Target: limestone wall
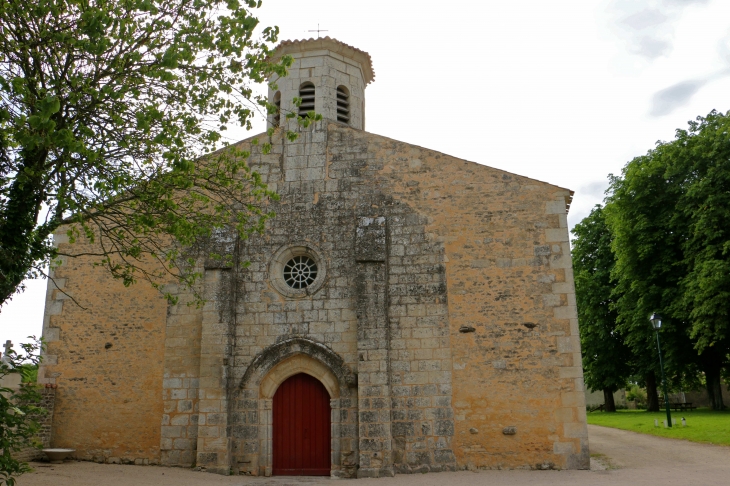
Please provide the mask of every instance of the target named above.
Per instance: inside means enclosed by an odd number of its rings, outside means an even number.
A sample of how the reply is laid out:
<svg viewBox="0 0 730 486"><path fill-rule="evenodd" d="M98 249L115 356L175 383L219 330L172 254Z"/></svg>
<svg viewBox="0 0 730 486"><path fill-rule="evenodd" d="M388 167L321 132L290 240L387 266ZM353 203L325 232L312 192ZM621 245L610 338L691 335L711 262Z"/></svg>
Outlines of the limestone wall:
<svg viewBox="0 0 730 486"><path fill-rule="evenodd" d="M602 390L591 390L587 387L585 390L585 398L586 406L591 407L597 406L605 403L605 398ZM620 389L613 393L615 405L625 407L629 404L626 399L626 389Z"/></svg>
<svg viewBox="0 0 730 486"><path fill-rule="evenodd" d="M377 175L377 183L400 201L416 209L427 220L425 240L443 244L448 298L449 339L453 366L453 409L455 421L454 450L459 465L471 467L531 467L588 468L588 449L579 336L568 237L566 204L571 192L555 186L391 140L338 129L344 137L369 138L369 151L383 167ZM431 345L428 338L406 342L410 353Z"/></svg>
<svg viewBox="0 0 730 486"><path fill-rule="evenodd" d="M39 382L57 384L52 446L76 449L75 457L87 460L118 462L157 463L160 458L160 421L162 414L163 357L167 304L162 295L143 281L127 289L119 281L112 279L104 268L95 266L92 257L62 258L62 265L53 272L53 280L48 282L43 333L47 346L39 373ZM94 250L93 246L80 242L69 248L65 233L59 232L53 237L60 250L79 252Z"/></svg>
<svg viewBox="0 0 730 486"><path fill-rule="evenodd" d="M219 340L219 352L229 360L229 383L237 384L253 361L280 340L298 334L333 349L358 375L357 436L340 435L341 441L355 440L357 444L332 457L335 469L345 462L345 455L357 451L360 476L466 467L587 468L588 456L580 354L568 241L566 205L571 192L554 186L324 121L304 131L293 144L274 137L272 153L261 156L253 147L252 166L283 196L265 238L239 242L238 259L252 263L246 270L225 277L215 294L218 323L236 331L234 340ZM226 405L233 443L232 450L222 447L223 428L210 429L210 452L201 458L213 469L233 461L252 474L266 474L265 407L255 387ZM301 299L286 297L273 283L271 260L285 245L309 245L325 256L327 285ZM378 237L361 248L359 241L370 230L362 226L364 220L382 221L382 250L371 251ZM198 464L203 452L198 442ZM222 402L214 412L224 412ZM234 305L235 315L225 314Z"/></svg>
<svg viewBox="0 0 730 486"><path fill-rule="evenodd" d="M50 447L52 436L52 420L54 411L55 399L55 389L48 386L40 390L41 399L40 403L33 404L43 409L45 413L34 414L28 418L35 421L40 425L40 429L34 440L38 442L42 448L46 448ZM31 445L12 455L17 460L25 462L42 459L44 459L45 455L40 448Z"/></svg>
<svg viewBox="0 0 730 486"><path fill-rule="evenodd" d="M346 421L338 424L338 453L332 457L335 470L345 466L352 453L358 453L358 476L375 476L414 469L438 470L456 467L450 441L454 428L450 405L451 375L442 244L426 239L424 226L428 218L384 192L376 176L383 166L368 149L372 135L348 129L339 132L336 125L319 124L305 131L294 144L275 138L271 154L252 156L252 166L283 196L265 237L240 243L240 261L250 261L250 266L239 273L236 285L236 340L232 358L234 383L238 383L254 359L280 340L292 336L300 336L325 345L343 358L345 364L358 374L358 387L346 396ZM322 256L321 269L327 273L325 286L302 298L292 298L279 291L271 263L278 251L287 246L307 246ZM242 411L233 417L234 463L248 464L251 473L266 473L266 453L260 445L263 424L251 423L261 406L257 390L246 391L232 408ZM353 135L362 133L363 140L353 139ZM347 425L360 422L356 430ZM358 396L355 409L351 397ZM419 349L407 349L415 343Z"/></svg>
<svg viewBox="0 0 730 486"><path fill-rule="evenodd" d="M204 276L200 289L208 300L202 308L185 305L191 296L183 289L168 288L180 296L180 304L170 307L145 283L126 290L84 259L68 261L55 273L58 284L80 300L86 311L68 301L59 290L49 286L45 335L50 342L43 377L59 385L53 445L78 448L82 457L110 461L122 458L180 466L195 465L219 473L271 474L271 399L280 381L296 370L324 379L332 396L332 475L370 477L465 468L585 468L588 464L583 385L566 215L569 190L353 129L339 123L323 121L306 128L295 142L284 141L278 129L268 155L246 142L252 166L282 198L271 207L277 214L263 235L241 240L232 232L219 232L208 244L216 253L234 256L232 261L212 261L200 255L197 268ZM291 292L281 281L281 262L301 248L318 261L320 277L307 291Z"/></svg>

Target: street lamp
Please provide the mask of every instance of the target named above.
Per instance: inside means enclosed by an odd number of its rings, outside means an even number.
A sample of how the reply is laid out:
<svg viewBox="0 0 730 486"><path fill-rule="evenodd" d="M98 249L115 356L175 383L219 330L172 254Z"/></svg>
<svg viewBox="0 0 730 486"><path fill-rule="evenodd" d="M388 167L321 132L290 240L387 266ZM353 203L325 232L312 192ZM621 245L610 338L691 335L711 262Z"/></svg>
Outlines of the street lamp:
<svg viewBox="0 0 730 486"><path fill-rule="evenodd" d="M663 388L665 405L667 417L667 426L671 429L672 424L668 394L667 389L667 384L663 366L663 363L661 353L659 336L658 332L661 327L662 321L662 317L657 313L653 313L649 319L656 334L658 352L660 365Z"/></svg>

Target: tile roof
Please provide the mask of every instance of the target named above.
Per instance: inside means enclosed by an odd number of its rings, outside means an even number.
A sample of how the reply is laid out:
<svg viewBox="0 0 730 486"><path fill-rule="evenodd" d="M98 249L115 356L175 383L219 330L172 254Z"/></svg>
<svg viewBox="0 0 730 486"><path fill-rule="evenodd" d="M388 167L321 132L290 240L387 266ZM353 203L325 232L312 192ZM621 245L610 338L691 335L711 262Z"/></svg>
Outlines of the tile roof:
<svg viewBox="0 0 730 486"><path fill-rule="evenodd" d="M363 69L364 80L366 85L374 81L375 76L370 55L366 52L327 36L315 39L289 40L283 41L276 46L273 56L276 58L283 55L314 50L328 50L341 55L352 59L360 63Z"/></svg>

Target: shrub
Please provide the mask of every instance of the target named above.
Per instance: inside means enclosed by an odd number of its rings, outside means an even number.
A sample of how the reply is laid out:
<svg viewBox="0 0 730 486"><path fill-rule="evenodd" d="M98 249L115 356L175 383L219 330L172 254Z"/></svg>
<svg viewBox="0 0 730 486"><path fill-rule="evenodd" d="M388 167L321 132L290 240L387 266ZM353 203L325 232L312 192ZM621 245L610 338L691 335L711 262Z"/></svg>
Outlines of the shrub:
<svg viewBox="0 0 730 486"><path fill-rule="evenodd" d="M40 402L41 396L36 384L23 381L18 389L0 387L0 485L14 486L16 482L16 477L31 470L28 464L14 459L13 454L30 445L39 430L39 424L30 417L45 413L45 410L35 405ZM33 342L29 344L22 344L23 354L18 354L12 349L4 355L0 367L0 378L13 374L19 374L24 378L32 375L32 368L37 374L37 367L41 358L37 353L43 344L32 336ZM41 444L33 444L39 448Z"/></svg>

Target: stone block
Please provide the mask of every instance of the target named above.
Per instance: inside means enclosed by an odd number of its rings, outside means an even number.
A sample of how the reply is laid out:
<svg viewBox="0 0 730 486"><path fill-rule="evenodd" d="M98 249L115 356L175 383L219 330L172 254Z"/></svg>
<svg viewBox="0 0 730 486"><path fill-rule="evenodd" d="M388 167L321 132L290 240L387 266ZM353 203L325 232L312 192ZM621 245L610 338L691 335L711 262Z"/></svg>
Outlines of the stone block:
<svg viewBox="0 0 730 486"><path fill-rule="evenodd" d="M204 400L200 400L198 406L200 412L220 412L222 409L222 401L214 399L206 399Z"/></svg>
<svg viewBox="0 0 730 486"><path fill-rule="evenodd" d="M555 214L566 215L566 207L564 199L560 198L552 201L547 202L545 205L545 214Z"/></svg>
<svg viewBox="0 0 730 486"><path fill-rule="evenodd" d="M553 446L553 452L556 454L575 454L575 446L573 442L555 442Z"/></svg>
<svg viewBox="0 0 730 486"><path fill-rule="evenodd" d="M568 337L557 337L557 342L558 352L563 353L575 353L580 351L580 340L578 336L570 336Z"/></svg>
<svg viewBox="0 0 730 486"><path fill-rule="evenodd" d="M183 436L183 428L179 426L161 426L161 436L164 438L178 438Z"/></svg>
<svg viewBox="0 0 730 486"><path fill-rule="evenodd" d="M57 341L60 339L60 328L50 327L46 327L43 332L43 337L46 343Z"/></svg>
<svg viewBox="0 0 730 486"><path fill-rule="evenodd" d="M185 439L181 438L179 439L175 439L173 443L173 445L174 449L181 450L192 450L193 446L193 441L190 439Z"/></svg>
<svg viewBox="0 0 730 486"><path fill-rule="evenodd" d="M559 368L559 378L577 378L583 376L583 372L582 367L576 366L570 367L563 367Z"/></svg>
<svg viewBox="0 0 730 486"><path fill-rule="evenodd" d="M559 295L553 294L546 294L542 296L543 304L544 307L557 307L561 305L561 299Z"/></svg>
<svg viewBox="0 0 730 486"><path fill-rule="evenodd" d="M568 230L565 228L546 228L545 231L546 238L546 242L550 243L553 242L568 242L569 240Z"/></svg>
<svg viewBox="0 0 730 486"><path fill-rule="evenodd" d="M198 438L219 438L221 435L221 431L219 426L198 425Z"/></svg>
<svg viewBox="0 0 730 486"><path fill-rule="evenodd" d="M550 257L550 269L567 269L572 267L572 261L569 255L565 254L557 254Z"/></svg>
<svg viewBox="0 0 730 486"><path fill-rule="evenodd" d="M585 423L573 422L563 423L564 435L567 438L588 438L587 428Z"/></svg>
<svg viewBox="0 0 730 486"><path fill-rule="evenodd" d="M585 402L584 393L580 392L570 391L572 392L561 392L561 402L562 406L567 407L583 407Z"/></svg>
<svg viewBox="0 0 730 486"><path fill-rule="evenodd" d="M553 308L554 317L557 319L577 319L577 308L574 306L562 306L558 307Z"/></svg>
<svg viewBox="0 0 730 486"><path fill-rule="evenodd" d="M170 418L170 424L173 425L188 425L190 422L190 415L188 414L179 414L181 415L176 415Z"/></svg>
<svg viewBox="0 0 730 486"><path fill-rule="evenodd" d="M196 460L198 466L210 466L218 464L218 453L214 452L198 452L197 457L197 462Z"/></svg>
<svg viewBox="0 0 730 486"><path fill-rule="evenodd" d="M557 421L565 423L566 422L574 422L576 419L575 412L576 408L565 407L557 408L554 413L554 416Z"/></svg>
<svg viewBox="0 0 730 486"><path fill-rule="evenodd" d="M191 412L193 409L193 401L191 400L181 400L177 402L177 408L176 406L178 412Z"/></svg>

